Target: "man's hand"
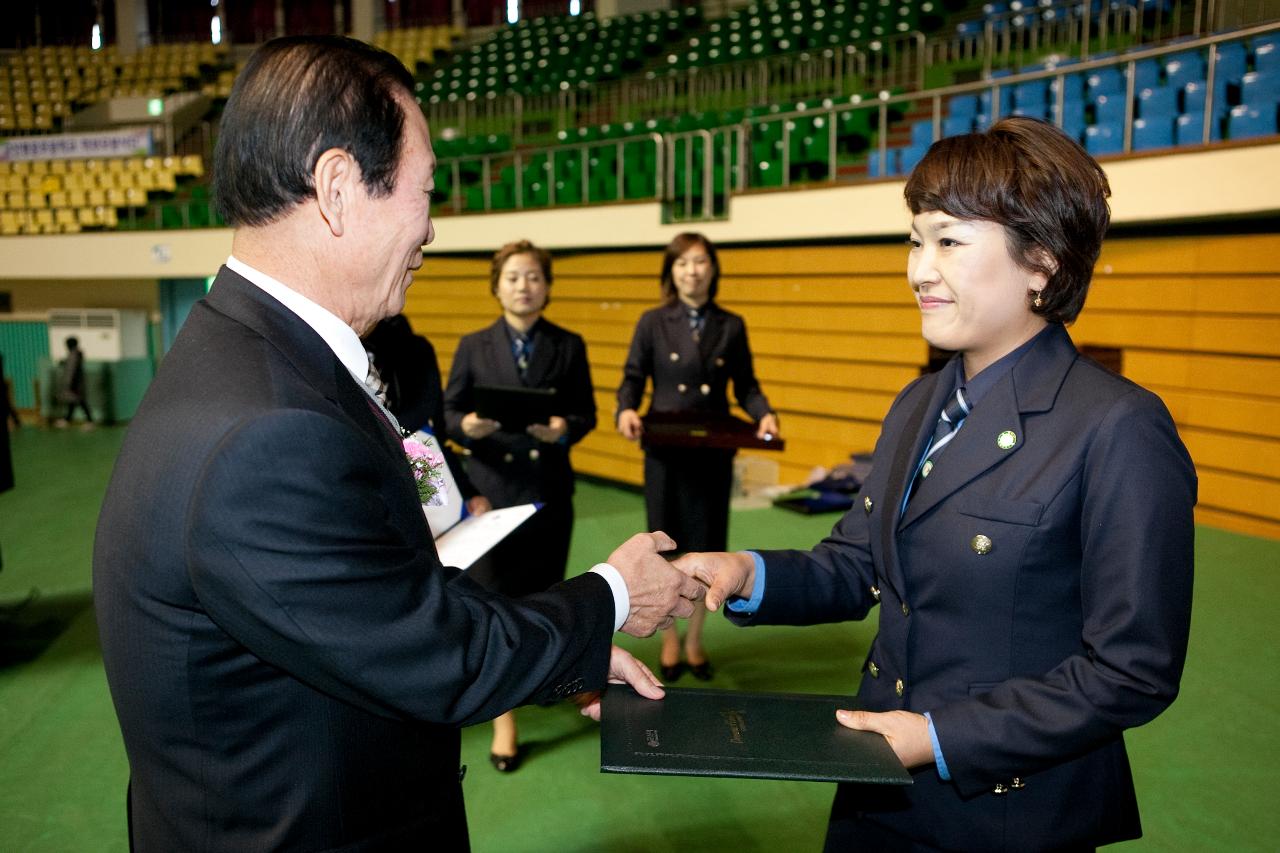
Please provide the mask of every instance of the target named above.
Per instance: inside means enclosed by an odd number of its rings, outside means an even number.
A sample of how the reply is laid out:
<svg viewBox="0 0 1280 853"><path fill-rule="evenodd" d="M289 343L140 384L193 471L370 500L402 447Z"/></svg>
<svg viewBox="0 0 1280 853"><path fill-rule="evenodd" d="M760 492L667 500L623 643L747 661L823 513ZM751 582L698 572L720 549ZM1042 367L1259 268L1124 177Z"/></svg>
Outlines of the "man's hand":
<svg viewBox="0 0 1280 853"><path fill-rule="evenodd" d="M617 431L625 438L632 441L638 440L643 432L643 424L641 418L635 409L626 409L619 412L617 419Z"/></svg>
<svg viewBox="0 0 1280 853"><path fill-rule="evenodd" d="M928 729L928 721L923 715L906 711L872 712L848 710L837 710L836 716L839 723L849 729L876 732L884 736L903 765L908 769L934 763L934 753Z"/></svg>
<svg viewBox="0 0 1280 853"><path fill-rule="evenodd" d="M476 516L484 514L492 509L492 504L484 495L476 495L468 500L466 503L467 510L470 515Z"/></svg>
<svg viewBox="0 0 1280 853"><path fill-rule="evenodd" d="M750 555L745 553L711 552L689 552L675 560L673 565L686 575L697 580L708 587L705 597L705 607L711 611L717 610L731 595L750 599L754 588L754 561Z"/></svg>
<svg viewBox="0 0 1280 853"><path fill-rule="evenodd" d="M539 441L546 443L555 443L568 432L568 422L561 416L551 416L547 424L532 424L527 427L527 433Z"/></svg>
<svg viewBox="0 0 1280 853"><path fill-rule="evenodd" d="M478 440L485 438L500 429L500 423L494 420L480 417L474 411L463 416L461 423L461 428L463 432L469 439Z"/></svg>
<svg viewBox="0 0 1280 853"><path fill-rule="evenodd" d="M649 637L657 630L670 626L675 618L686 618L694 612L696 602L704 596L705 588L695 580L676 570L660 553L676 548L676 543L663 532L636 534L611 554L608 561L621 575L627 587L630 601L630 611L621 630L636 637Z"/></svg>
<svg viewBox="0 0 1280 853"><path fill-rule="evenodd" d="M619 646L612 646L608 682L614 684L629 684L641 695L649 699L661 699L665 694L661 683L648 667ZM601 690L577 695L573 700L579 707L582 714L598 722L601 715Z"/></svg>

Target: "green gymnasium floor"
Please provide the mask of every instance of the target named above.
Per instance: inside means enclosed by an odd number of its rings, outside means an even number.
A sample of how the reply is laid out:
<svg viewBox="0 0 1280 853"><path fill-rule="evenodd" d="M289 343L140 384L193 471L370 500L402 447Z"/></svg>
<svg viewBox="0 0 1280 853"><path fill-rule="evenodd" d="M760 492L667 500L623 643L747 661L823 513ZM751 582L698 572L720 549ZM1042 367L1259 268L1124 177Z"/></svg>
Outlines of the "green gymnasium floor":
<svg viewBox="0 0 1280 853"><path fill-rule="evenodd" d="M127 767L101 668L91 605L89 558L97 508L123 431L114 427L88 433L26 429L13 436L18 489L0 496L0 611L0 851L126 851L124 802ZM1279 730L1280 726L1280 649L1273 626L1280 593L1280 544L1204 528L1198 530L1197 583L1192 646L1181 698L1164 716L1128 736L1147 837L1123 848L1144 851L1275 851L1280 837ZM832 787L824 784L601 775L596 727L567 706L521 710L522 739L534 746L525 767L511 776L497 774L487 763L488 726L464 731L465 789L475 851L615 851L626 852L819 850ZM708 646L719 671L713 687L850 694L871 633L868 625L736 630L714 615L708 622ZM642 501L634 492L584 482L578 493L578 519L570 565L585 568L643 524ZM766 508L734 513L732 547L807 547L825 533L836 517L805 517ZM656 665L657 640L626 643Z"/></svg>

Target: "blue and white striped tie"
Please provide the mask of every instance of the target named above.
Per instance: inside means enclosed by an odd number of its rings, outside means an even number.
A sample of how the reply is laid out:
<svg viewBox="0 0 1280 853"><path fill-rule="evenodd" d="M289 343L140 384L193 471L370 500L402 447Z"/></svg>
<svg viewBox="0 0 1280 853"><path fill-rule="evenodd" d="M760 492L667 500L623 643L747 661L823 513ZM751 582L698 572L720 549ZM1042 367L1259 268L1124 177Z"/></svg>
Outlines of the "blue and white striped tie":
<svg viewBox="0 0 1280 853"><path fill-rule="evenodd" d="M918 466L902 502L903 511L910 497L923 480L928 477L934 467L936 458L953 438L972 408L963 387L959 387L945 406L939 418L932 438Z"/></svg>

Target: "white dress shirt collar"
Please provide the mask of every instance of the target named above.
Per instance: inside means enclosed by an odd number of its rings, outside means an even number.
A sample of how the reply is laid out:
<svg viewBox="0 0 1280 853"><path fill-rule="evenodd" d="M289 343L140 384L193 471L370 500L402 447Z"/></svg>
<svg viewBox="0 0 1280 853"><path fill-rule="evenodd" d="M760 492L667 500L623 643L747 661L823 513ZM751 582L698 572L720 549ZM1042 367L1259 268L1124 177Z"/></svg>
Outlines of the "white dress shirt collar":
<svg viewBox="0 0 1280 853"><path fill-rule="evenodd" d="M295 314L321 337L359 384L363 387L368 374L368 356L359 338L352 328L328 310L279 281L230 255L226 262L227 268L238 274L265 292Z"/></svg>

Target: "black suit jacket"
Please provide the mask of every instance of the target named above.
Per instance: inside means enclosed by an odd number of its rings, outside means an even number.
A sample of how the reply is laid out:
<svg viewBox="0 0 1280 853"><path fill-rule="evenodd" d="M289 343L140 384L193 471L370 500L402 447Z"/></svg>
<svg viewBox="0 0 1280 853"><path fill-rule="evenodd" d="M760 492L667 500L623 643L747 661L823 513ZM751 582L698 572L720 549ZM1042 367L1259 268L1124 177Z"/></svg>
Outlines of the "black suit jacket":
<svg viewBox="0 0 1280 853"><path fill-rule="evenodd" d="M618 410L638 409L641 404L647 378L653 377L653 389L650 412L706 412L712 414L728 414L727 383L732 380L738 404L757 422L770 412L770 406L756 379L745 324L741 317L712 302L707 304L705 324L698 341L694 341L689 328L688 310L677 302L646 311L639 319L624 368L624 376L617 395Z"/></svg>
<svg viewBox="0 0 1280 853"><path fill-rule="evenodd" d="M484 720L522 702L552 700L604 683L613 618L612 596L606 581L590 573L517 603L495 596L439 562L397 437L376 416L368 398L314 330L254 286L223 268L208 297L194 307L129 428L101 510L94 552L94 591L104 662L130 763L130 826L133 849L173 851L465 849L467 841L460 782L458 726Z"/></svg>
<svg viewBox="0 0 1280 853"><path fill-rule="evenodd" d="M762 552L767 568L764 601L750 623L810 624L863 618L879 602L879 631L866 661L859 696L867 709L931 712L952 781L944 783L932 766L915 773L915 784L904 791L872 792L841 786L833 813L833 834L857 811L867 811L899 833L945 850L1020 851L1099 845L1140 835L1137 804L1121 732L1155 718L1176 696L1187 645L1192 597L1194 467L1160 398L1078 355L1065 329L1053 326L983 398L900 513L898 506L951 387L949 367L905 388L885 418L870 474L854 507L813 551Z"/></svg>
<svg viewBox="0 0 1280 853"><path fill-rule="evenodd" d="M445 414L450 437L472 451L466 468L476 486L497 508L535 501L568 500L573 493L574 477L570 462L570 448L596 426L596 408L585 344L580 336L543 318L537 322L534 348L523 380L518 373L504 319L499 318L493 325L461 338L453 359L445 395ZM461 429L462 417L475 410L472 391L476 385L498 385L556 389L559 415L565 418L569 429L562 443L544 443L525 433L502 430L480 441L468 439Z"/></svg>

